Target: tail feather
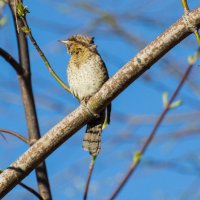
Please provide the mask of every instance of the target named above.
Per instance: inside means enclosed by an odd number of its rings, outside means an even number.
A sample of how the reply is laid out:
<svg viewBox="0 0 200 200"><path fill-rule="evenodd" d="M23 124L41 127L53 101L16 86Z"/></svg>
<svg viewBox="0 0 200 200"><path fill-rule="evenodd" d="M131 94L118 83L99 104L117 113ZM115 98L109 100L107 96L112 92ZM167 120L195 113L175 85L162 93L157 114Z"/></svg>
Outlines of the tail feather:
<svg viewBox="0 0 200 200"><path fill-rule="evenodd" d="M104 112L100 114L100 117L92 119L87 125L86 131L85 135L83 139L83 145L82 145L84 150L89 151L89 153L93 156L97 156L99 154L101 147L101 139L102 127L104 122L105 116L105 110Z"/></svg>

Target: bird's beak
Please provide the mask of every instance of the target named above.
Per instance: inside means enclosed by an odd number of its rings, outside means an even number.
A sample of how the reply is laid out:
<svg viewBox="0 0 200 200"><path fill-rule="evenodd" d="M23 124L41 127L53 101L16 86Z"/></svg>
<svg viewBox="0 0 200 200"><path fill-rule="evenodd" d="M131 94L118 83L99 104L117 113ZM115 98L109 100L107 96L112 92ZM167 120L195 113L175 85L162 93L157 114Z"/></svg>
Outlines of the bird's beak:
<svg viewBox="0 0 200 200"><path fill-rule="evenodd" d="M63 44L68 44L68 40L58 40L58 42L65 43Z"/></svg>

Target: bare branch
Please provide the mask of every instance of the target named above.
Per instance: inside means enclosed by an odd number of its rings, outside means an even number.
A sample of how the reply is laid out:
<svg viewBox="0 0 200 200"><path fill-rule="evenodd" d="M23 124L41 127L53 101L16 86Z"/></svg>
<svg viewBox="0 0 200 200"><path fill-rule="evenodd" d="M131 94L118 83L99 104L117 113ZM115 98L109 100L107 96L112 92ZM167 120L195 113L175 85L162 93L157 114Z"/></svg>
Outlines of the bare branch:
<svg viewBox="0 0 200 200"><path fill-rule="evenodd" d="M29 144L31 145L35 142L40 138L40 133L35 104L32 88L31 77L29 54L28 45L25 33L22 31L23 25L21 18L19 18L16 12L16 6L21 5L22 1L16 1L10 0L9 5L13 19L15 27L16 36L18 45L18 51L20 64L23 71L23 76L18 76L24 105L26 120L28 129L29 137ZM42 163L38 163L38 165L36 168L36 174L40 195L44 198L42 199L48 200L52 199L51 194L50 186L48 178L46 166L45 162L40 162Z"/></svg>
<svg viewBox="0 0 200 200"><path fill-rule="evenodd" d="M32 188L25 184L20 182L19 185L23 187L24 188L37 197L39 198L37 199L43 200L43 198L37 193L39 192L37 192ZM0 169L0 174L4 171Z"/></svg>
<svg viewBox="0 0 200 200"><path fill-rule="evenodd" d="M172 48L192 33L188 28L183 18L182 18L174 24L141 51L120 70L102 86L102 88L93 96L92 96L88 102L87 107L81 105L50 130L13 163L1 174L0 183L0 198L4 197L7 193L42 161L64 142L68 139L78 130L90 120L94 117L92 113L99 113L103 109L129 85L148 69ZM200 28L200 7L190 13L188 16L195 27Z"/></svg>
<svg viewBox="0 0 200 200"><path fill-rule="evenodd" d="M36 191L32 188L21 182L20 181L19 185L27 190L34 195L39 199L42 200L44 200L37 191Z"/></svg>
<svg viewBox="0 0 200 200"><path fill-rule="evenodd" d="M0 55L12 66L17 73L18 75L22 75L22 71L23 72L20 65L19 64L9 53L4 50L5 49L0 48Z"/></svg>
<svg viewBox="0 0 200 200"><path fill-rule="evenodd" d="M0 132L7 133L12 135L16 137L21 140L27 144L29 144L29 143L28 139L27 139L20 134L16 132L9 130L5 129L1 129L0 127Z"/></svg>
<svg viewBox="0 0 200 200"><path fill-rule="evenodd" d="M37 197L39 198L37 199L43 200L43 198L39 195L37 191L36 191L32 188L21 182L20 181L19 185L24 188ZM4 170L0 170L0 173L4 172L2 171Z"/></svg>
<svg viewBox="0 0 200 200"><path fill-rule="evenodd" d="M86 200L87 198L88 191L91 179L91 177L94 167L96 157L93 157L92 155L91 159L91 163L90 163L88 175L85 187L84 191L84 195L83 199Z"/></svg>

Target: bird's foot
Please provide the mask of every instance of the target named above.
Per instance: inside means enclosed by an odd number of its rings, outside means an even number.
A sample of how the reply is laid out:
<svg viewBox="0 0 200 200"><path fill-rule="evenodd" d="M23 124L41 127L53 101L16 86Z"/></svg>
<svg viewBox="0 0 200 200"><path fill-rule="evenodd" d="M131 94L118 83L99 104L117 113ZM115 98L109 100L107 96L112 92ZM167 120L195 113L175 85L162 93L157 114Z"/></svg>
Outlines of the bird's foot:
<svg viewBox="0 0 200 200"><path fill-rule="evenodd" d="M87 108L90 113L96 118L99 118L100 116L100 114L93 112L90 108L87 103L90 97L86 97L88 98L84 98L81 102L81 106L82 105Z"/></svg>

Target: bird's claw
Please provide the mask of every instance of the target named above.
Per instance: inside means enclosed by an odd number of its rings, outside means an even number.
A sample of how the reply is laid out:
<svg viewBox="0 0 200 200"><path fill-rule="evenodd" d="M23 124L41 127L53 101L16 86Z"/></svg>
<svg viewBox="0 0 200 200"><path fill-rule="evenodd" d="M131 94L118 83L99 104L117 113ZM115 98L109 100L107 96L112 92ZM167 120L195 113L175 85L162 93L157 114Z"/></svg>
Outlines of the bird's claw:
<svg viewBox="0 0 200 200"><path fill-rule="evenodd" d="M81 101L81 105L87 108L87 109L95 118L99 118L100 116L100 114L93 112L90 108L87 103L88 102L88 98L86 101L85 99Z"/></svg>

